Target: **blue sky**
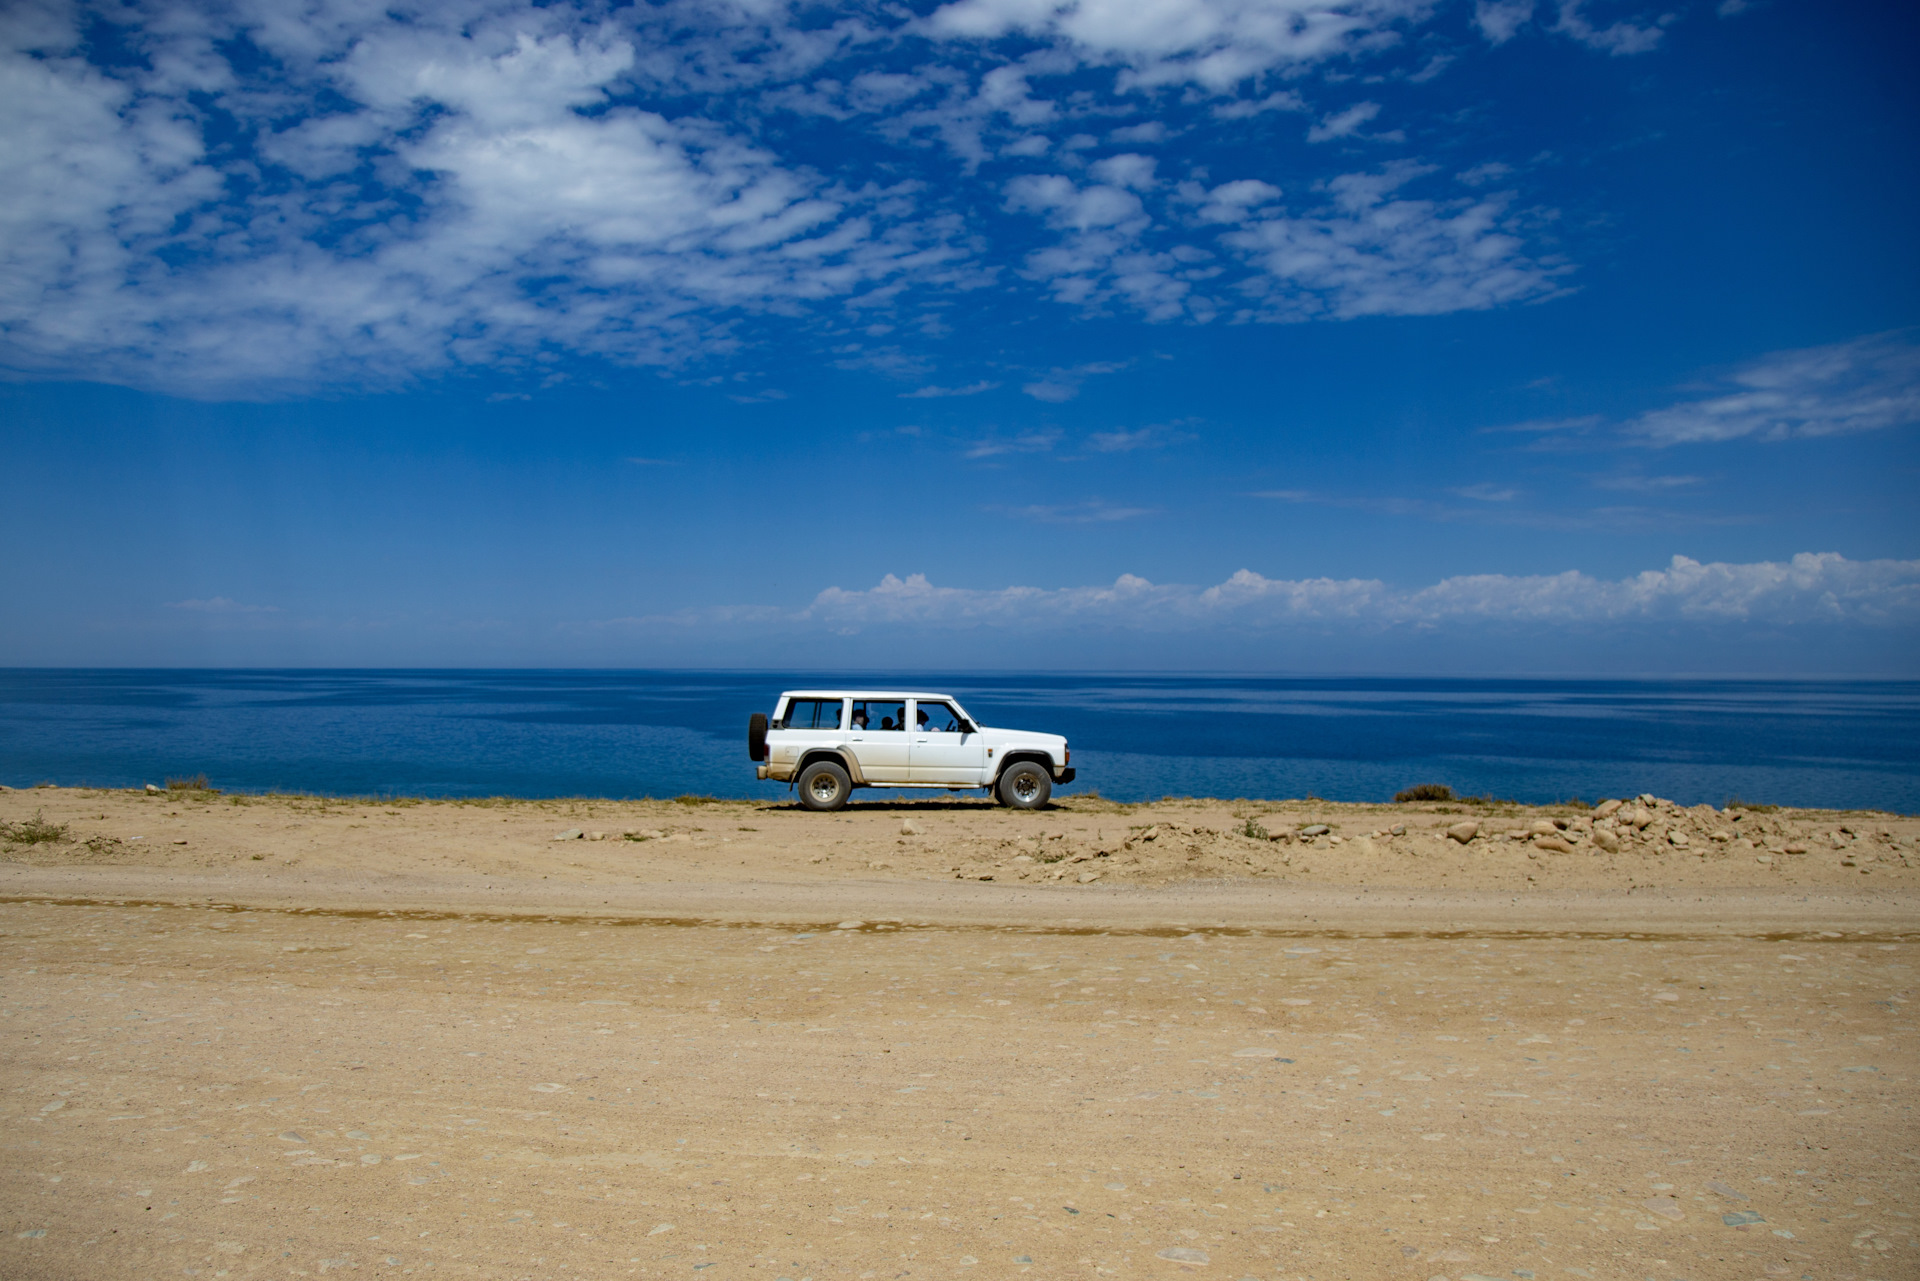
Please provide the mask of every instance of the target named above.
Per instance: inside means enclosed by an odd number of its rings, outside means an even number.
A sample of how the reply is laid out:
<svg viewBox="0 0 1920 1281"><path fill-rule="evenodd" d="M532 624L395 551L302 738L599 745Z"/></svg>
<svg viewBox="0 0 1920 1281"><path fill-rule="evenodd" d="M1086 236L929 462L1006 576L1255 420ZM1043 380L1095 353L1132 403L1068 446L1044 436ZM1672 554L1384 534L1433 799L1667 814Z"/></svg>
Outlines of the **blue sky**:
<svg viewBox="0 0 1920 1281"><path fill-rule="evenodd" d="M1254 670L1915 672L1920 638L1920 270L1914 10L1881 4L1356 0L992 0L827 7L681 0L645 5L14 3L0 19L0 410L4 411L0 663L1250 668Z"/></svg>

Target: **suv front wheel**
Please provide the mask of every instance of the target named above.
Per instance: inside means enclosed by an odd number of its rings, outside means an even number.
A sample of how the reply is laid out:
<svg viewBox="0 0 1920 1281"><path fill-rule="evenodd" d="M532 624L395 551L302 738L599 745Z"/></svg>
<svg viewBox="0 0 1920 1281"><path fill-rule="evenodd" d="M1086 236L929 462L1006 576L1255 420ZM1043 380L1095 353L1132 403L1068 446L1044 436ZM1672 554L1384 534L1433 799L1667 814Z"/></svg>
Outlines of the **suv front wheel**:
<svg viewBox="0 0 1920 1281"><path fill-rule="evenodd" d="M1008 768L1001 777L997 791L1001 803L1014 809L1033 810L1044 807L1050 798L1051 781L1047 772L1039 766L1030 762L1019 762Z"/></svg>
<svg viewBox="0 0 1920 1281"><path fill-rule="evenodd" d="M851 782L846 770L839 765L828 761L816 761L803 769L797 781L797 787L802 804L808 809L816 811L835 811L846 805L851 789Z"/></svg>

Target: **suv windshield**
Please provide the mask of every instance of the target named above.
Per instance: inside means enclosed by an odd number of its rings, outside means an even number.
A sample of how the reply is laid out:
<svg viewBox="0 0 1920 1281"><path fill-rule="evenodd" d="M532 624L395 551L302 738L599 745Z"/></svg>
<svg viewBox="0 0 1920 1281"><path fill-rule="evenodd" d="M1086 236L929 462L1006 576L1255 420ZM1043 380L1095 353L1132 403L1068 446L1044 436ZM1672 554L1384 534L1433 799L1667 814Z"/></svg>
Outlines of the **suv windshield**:
<svg viewBox="0 0 1920 1281"><path fill-rule="evenodd" d="M916 711L917 728L922 732L941 733L963 733L958 713L946 702L917 702Z"/></svg>

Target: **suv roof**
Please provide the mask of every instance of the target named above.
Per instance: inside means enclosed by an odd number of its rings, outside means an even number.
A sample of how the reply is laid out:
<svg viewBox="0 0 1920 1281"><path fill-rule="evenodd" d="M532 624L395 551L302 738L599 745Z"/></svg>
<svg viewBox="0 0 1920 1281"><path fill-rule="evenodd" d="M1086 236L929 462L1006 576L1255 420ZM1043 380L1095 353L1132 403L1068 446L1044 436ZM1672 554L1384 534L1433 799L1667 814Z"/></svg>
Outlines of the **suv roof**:
<svg viewBox="0 0 1920 1281"><path fill-rule="evenodd" d="M925 692L849 689L816 689L783 691L782 698L850 698L873 701L914 699L923 700L946 700L953 697L948 694Z"/></svg>

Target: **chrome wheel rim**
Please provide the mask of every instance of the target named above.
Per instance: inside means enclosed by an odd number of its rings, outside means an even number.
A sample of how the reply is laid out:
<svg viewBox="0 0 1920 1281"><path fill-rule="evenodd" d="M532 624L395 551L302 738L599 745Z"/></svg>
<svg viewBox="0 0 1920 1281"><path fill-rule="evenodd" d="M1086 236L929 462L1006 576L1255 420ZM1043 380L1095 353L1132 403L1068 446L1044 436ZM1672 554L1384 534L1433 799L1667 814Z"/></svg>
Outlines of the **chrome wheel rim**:
<svg viewBox="0 0 1920 1281"><path fill-rule="evenodd" d="M823 773L811 780L810 789L814 799L823 803L830 802L837 797L839 787L836 779L829 774Z"/></svg>
<svg viewBox="0 0 1920 1281"><path fill-rule="evenodd" d="M1027 773L1022 773L1013 779L1013 791L1017 799L1026 802L1032 801L1038 793L1038 782L1034 775Z"/></svg>

